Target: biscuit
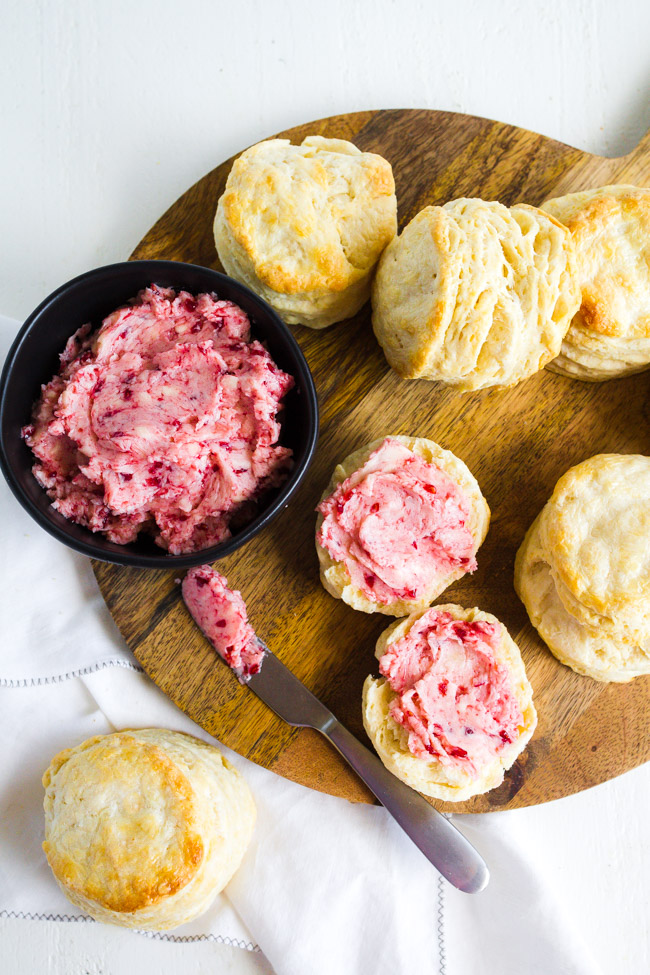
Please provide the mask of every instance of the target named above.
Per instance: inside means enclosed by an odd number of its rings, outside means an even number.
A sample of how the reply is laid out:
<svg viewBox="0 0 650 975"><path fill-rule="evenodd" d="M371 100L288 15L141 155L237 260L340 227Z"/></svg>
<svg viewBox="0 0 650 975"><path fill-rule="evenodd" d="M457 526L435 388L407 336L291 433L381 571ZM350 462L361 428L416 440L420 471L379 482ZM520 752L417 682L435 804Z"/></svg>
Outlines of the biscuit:
<svg viewBox="0 0 650 975"><path fill-rule="evenodd" d="M475 567L475 556L487 533L491 513L478 484L466 465L453 453L424 438L393 436L379 439L351 453L336 468L319 504L316 528L316 545L322 583L327 592L361 612L401 616L426 608L444 589ZM353 509L343 537L335 522L340 523L346 509L341 510L340 494L361 488L365 496L361 508L353 495ZM432 467L419 469L411 480L399 484L386 495L386 476L412 468L421 461ZM440 498L440 508L426 504L432 498ZM374 529L369 528L372 518L377 519ZM454 519L463 525L454 526Z"/></svg>
<svg viewBox="0 0 650 975"><path fill-rule="evenodd" d="M70 901L97 920L132 928L165 930L187 922L202 913L237 870L251 837L255 819L255 805L245 781L214 747L187 735L161 729L145 729L94 737L55 756L43 778L45 793L45 855L59 885Z"/></svg>
<svg viewBox="0 0 650 975"><path fill-rule="evenodd" d="M538 209L525 205L507 206L478 199L458 199L440 207L428 206L414 217L401 234L389 244L381 258L372 288L372 318L374 331L391 367L402 377L441 381L462 390L474 390L494 386L512 386L539 370L558 355L563 338L580 303L571 234L559 221Z"/></svg>
<svg viewBox="0 0 650 975"><path fill-rule="evenodd" d="M402 781L423 794L446 801L462 801L498 786L533 734L537 717L521 654L505 627L492 615L450 604L436 606L392 624L380 635L375 652L379 662L397 643L401 662L386 678L367 677L363 690L363 725L384 765ZM455 627L457 639L443 660L440 635L436 641L427 636L427 626L446 619L445 632L453 631L457 620L470 626ZM410 659L417 660L416 681L411 678L405 683L406 695L402 699L392 685L402 678ZM434 698L427 721L409 712L410 707L430 697L432 678ZM472 635L463 632L484 627L488 632L488 647L478 642L472 650ZM482 670L467 687L458 684L458 676L476 665ZM414 748L412 730L425 735L425 748ZM420 655L429 654L435 666L449 669L427 674L431 663ZM412 647L406 642L415 627L421 629Z"/></svg>
<svg viewBox="0 0 650 975"><path fill-rule="evenodd" d="M252 289L272 306L287 323L322 328L353 316L369 298L372 272L384 248L397 233L397 206L391 165L378 154L362 152L350 142L309 135L299 147L279 139L262 142L245 151L234 163L219 201L213 226L218 255L227 273Z"/></svg>
<svg viewBox="0 0 650 975"><path fill-rule="evenodd" d="M650 369L650 190L626 185L612 185L555 198L543 204L543 208L567 226L572 233L578 266L578 279L581 289L581 304L563 341L560 355L547 366L554 372L588 381L598 381Z"/></svg>
<svg viewBox="0 0 650 975"><path fill-rule="evenodd" d="M577 672L601 681L626 682L650 670L650 458L639 455L597 455L569 470L558 482L550 499L529 530L517 554L515 565L515 589L525 606L532 623L553 654Z"/></svg>

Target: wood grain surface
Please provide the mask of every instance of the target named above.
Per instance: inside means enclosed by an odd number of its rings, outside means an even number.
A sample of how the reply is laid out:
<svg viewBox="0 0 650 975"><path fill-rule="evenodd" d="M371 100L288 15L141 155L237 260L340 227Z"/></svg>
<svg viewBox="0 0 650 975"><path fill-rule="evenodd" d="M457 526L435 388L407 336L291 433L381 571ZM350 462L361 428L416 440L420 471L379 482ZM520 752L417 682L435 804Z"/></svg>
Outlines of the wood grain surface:
<svg viewBox="0 0 650 975"><path fill-rule="evenodd" d="M314 543L314 508L335 464L352 450L386 433L429 437L460 456L476 476L492 510L492 525L478 556L478 572L453 585L439 598L492 612L504 622L522 650L540 720L535 735L498 789L461 804L436 803L440 808L476 812L525 806L572 794L615 776L650 759L648 724L650 681L644 677L625 685L601 684L560 665L539 640L513 590L513 558L528 526L548 498L561 473L597 452L650 452L649 373L599 384L585 384L543 371L512 389L463 394L430 382L401 380L389 370L372 333L368 306L352 320L320 332L294 326L294 332L312 368L321 407L321 432L316 458L298 493L268 530L217 566L245 596L253 626L285 663L362 739L361 688L367 673L377 673L373 644L391 618L358 613L326 594L320 585ZM420 109L355 113L309 123L280 134L296 142L313 133L353 140L361 149L379 152L394 165L401 228L424 206L463 196L536 204L551 196L612 182L650 183L650 135L629 155L614 160L593 156L533 133L476 117ZM125 639L150 676L176 704L215 737L251 760L310 787L358 801L371 801L371 796L333 749L313 731L290 729L233 678L189 619L173 572L151 572L93 563L101 591ZM132 258L172 259L218 267L211 222L233 160L228 160L193 186L168 210L137 247Z"/></svg>

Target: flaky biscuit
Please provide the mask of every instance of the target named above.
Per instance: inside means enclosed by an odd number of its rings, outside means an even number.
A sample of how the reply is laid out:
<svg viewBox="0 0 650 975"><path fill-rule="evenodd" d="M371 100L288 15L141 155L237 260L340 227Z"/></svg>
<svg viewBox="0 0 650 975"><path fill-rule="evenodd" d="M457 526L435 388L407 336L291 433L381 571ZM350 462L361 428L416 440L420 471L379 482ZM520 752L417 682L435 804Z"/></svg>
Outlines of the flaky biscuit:
<svg viewBox="0 0 650 975"><path fill-rule="evenodd" d="M517 738L505 746L478 776L463 768L445 768L433 755L425 760L411 753L408 747L408 731L391 717L389 710L395 694L386 679L367 676L363 689L363 717L364 727L384 765L399 779L423 794L446 801L460 802L496 787L503 781L505 771L509 769L530 740L537 724L537 716L532 697L532 691L519 650L503 625L493 616L475 608L466 609L454 604L434 606L433 609L450 613L454 619L469 621L482 621L500 625L502 636L496 657L501 664L506 666L512 679L512 690L524 717ZM375 655L379 660L392 643L406 635L423 613L419 612L392 624L381 634L376 646Z"/></svg>
<svg viewBox="0 0 650 975"><path fill-rule="evenodd" d="M573 467L560 478L540 520L544 548L552 555L553 572L559 583L559 593L571 611L583 621L645 642L650 639L650 465L650 458L640 455L599 454Z"/></svg>
<svg viewBox="0 0 650 975"><path fill-rule="evenodd" d="M560 597L550 562L552 557L541 544L539 515L528 532L517 554L515 565L515 588L527 611L531 622L556 658L580 674L602 681L627 682L638 676L650 673L650 653L632 639L613 632L604 626L580 621L569 611Z"/></svg>
<svg viewBox="0 0 650 975"><path fill-rule="evenodd" d="M367 613L379 613L399 617L423 610L439 595L466 572L461 568L452 571L442 580L435 581L425 595L416 600L399 600L386 604L369 600L364 593L353 585L348 569L343 563L334 561L327 550L318 543L318 534L323 523L323 516L319 511L316 524L316 548L319 561L321 582L326 591L335 598L339 598L356 610ZM469 528L475 543L475 553L484 540L488 530L490 519L490 510L477 482L466 464L450 451L444 449L434 442L425 438L401 436L391 436L390 440L395 440L407 447L426 462L438 467L460 486L470 503L469 518ZM382 437L354 451L336 466L327 487L320 498L321 502L328 498L339 485L365 464L370 456L387 438Z"/></svg>
<svg viewBox="0 0 650 975"><path fill-rule="evenodd" d="M650 190L627 185L611 185L547 200L541 207L566 225L572 233L578 266L578 279L582 293L581 304L564 339L560 355L547 367L553 371L585 380L597 381L650 369Z"/></svg>
<svg viewBox="0 0 650 975"><path fill-rule="evenodd" d="M203 912L236 871L250 840L255 820L255 805L245 781L216 748L190 736L161 729L147 729L94 737L55 756L43 778L45 790L45 854L60 888L72 902L97 920L133 928L165 930L189 921Z"/></svg>
<svg viewBox="0 0 650 975"><path fill-rule="evenodd" d="M442 381L464 391L494 386L512 386L540 369L558 355L563 338L580 303L571 235L559 221L538 209L527 205L507 206L478 199L459 199L438 207L429 206L416 215L399 237L393 240L382 255L372 289L373 329L391 367L403 377Z"/></svg>
<svg viewBox="0 0 650 975"><path fill-rule="evenodd" d="M244 283L272 305L285 321L321 328L353 316L369 298L371 274L382 252L397 231L395 186L390 164L378 154L362 152L350 142L309 135L298 147L285 140L267 140L245 151L233 164L224 193L219 200L214 223L215 241L220 260L228 274Z"/></svg>

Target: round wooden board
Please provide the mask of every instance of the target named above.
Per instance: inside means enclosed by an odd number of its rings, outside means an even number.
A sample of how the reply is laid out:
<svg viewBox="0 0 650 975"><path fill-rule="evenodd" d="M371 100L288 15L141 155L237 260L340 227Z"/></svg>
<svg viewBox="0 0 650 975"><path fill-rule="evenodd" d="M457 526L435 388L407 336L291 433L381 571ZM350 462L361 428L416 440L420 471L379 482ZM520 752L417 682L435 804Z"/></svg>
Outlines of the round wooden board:
<svg viewBox="0 0 650 975"><path fill-rule="evenodd" d="M650 452L649 373L600 384L587 384L542 372L513 389L462 394L426 381L403 381L390 371L372 334L368 306L353 320L323 331L293 328L313 372L321 407L321 433L315 461L297 496L266 532L218 566L245 598L252 622L262 638L356 735L365 740L360 706L362 682L369 672L377 673L373 644L391 618L358 613L326 594L320 585L314 543L314 508L336 462L357 447L388 433L431 438L460 456L475 474L492 509L492 525L478 556L479 570L446 591L441 600L479 607L502 620L521 647L540 719L534 738L498 789L463 804L438 806L456 811L476 812L525 806L571 794L616 776L650 758L648 727L650 680L644 677L625 685L597 683L559 664L539 639L513 589L513 558L528 526L548 498L559 476L573 465L598 452ZM480 118L425 110L393 110L357 113L309 123L280 134L296 143L313 133L352 140L362 149L380 153L394 165L401 228L424 206L464 196L537 204L550 196L611 182L650 183L650 136L631 155L617 159L598 158L530 132ZM124 638L149 675L175 703L213 736L253 761L315 789L359 801L373 801L369 793L332 748L315 731L291 729L235 680L188 617L172 572L151 572L93 563L101 591ZM211 222L233 160L226 161L191 188L163 216L133 252L132 258L171 259L218 267Z"/></svg>

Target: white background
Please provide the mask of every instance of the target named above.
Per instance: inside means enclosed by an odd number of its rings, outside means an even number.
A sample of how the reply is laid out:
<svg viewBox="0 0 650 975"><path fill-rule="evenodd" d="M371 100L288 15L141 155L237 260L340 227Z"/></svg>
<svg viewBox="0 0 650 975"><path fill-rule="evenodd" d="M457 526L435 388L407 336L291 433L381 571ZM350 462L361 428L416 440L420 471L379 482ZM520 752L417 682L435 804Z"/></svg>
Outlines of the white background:
<svg viewBox="0 0 650 975"><path fill-rule="evenodd" d="M0 312L22 318L57 285L89 267L124 259L162 212L190 185L227 156L285 127L331 114L370 108L425 107L482 115L526 127L593 152L616 156L630 151L650 126L650 4L645 0L506 0L500 3L483 0L330 0L323 2L276 0L63 0L3 0L0 45L0 222ZM259 957L214 945L165 945L97 926L1 920L1 972L107 975L137 972L236 972L265 970ZM554 805L539 826L579 917L582 897L602 881L602 897L624 898L638 915L638 928L624 947L585 911L582 922L611 975L636 975L647 947L647 889L628 890L624 869L615 868L616 837L606 837L588 858L577 859L579 828L567 826L572 799ZM590 794L593 816L606 809L642 839L638 808L647 802L647 778L637 771ZM580 865L588 859L593 867L587 874Z"/></svg>

